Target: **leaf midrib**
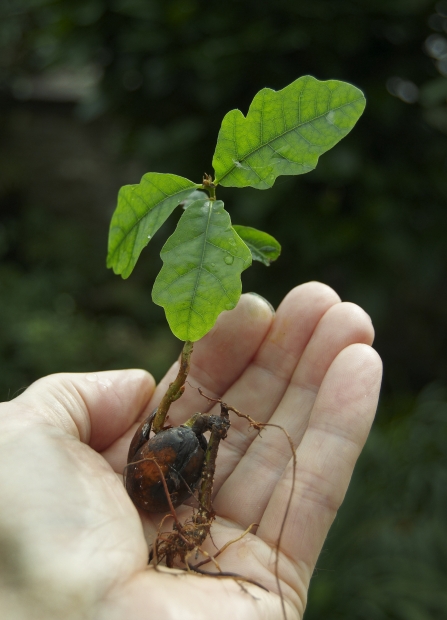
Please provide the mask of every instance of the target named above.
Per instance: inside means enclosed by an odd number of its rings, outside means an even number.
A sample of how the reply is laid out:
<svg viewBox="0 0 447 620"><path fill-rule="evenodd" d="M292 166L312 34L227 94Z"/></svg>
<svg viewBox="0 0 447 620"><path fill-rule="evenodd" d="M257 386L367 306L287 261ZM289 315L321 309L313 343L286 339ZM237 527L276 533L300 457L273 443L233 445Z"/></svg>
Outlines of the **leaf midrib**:
<svg viewBox="0 0 447 620"><path fill-rule="evenodd" d="M184 188L173 194L168 195L157 203L143 215L137 219L137 220L119 242L113 251L111 255L114 256L119 249L122 244L126 241L133 231L141 222L145 218L164 202L166 202L170 198L174 197L183 192L191 189L191 192L195 187L196 189L201 186L195 184L190 188ZM147 205L147 203L142 197L137 195L143 204ZM130 205L130 200L126 197L126 203ZM117 227L123 230L121 226ZM158 190L164 192L157 187ZM135 245L135 239L134 241L134 247Z"/></svg>
<svg viewBox="0 0 447 620"><path fill-rule="evenodd" d="M209 207L208 218L205 230L204 231L204 237L202 250L202 254L200 262L197 268L198 271L189 309L188 318L188 333L191 326L191 312L194 311L201 316L193 307L196 296L199 281L201 274L207 242L207 235L210 224L212 212L213 212L213 203L209 200Z"/></svg>
<svg viewBox="0 0 447 620"><path fill-rule="evenodd" d="M350 102L342 105L341 105L315 117L308 121L302 122L304 123L299 123L294 127L277 135L277 136L268 142L266 142L257 147L250 152L246 154L243 158L237 160L241 163L253 154L268 145L275 140L294 131L300 127L305 125L318 119L323 117L333 111L335 111L364 99L364 97L360 97ZM237 167L233 163L233 165L223 176L216 180L214 180L214 184L217 185ZM244 118L245 121L248 117L248 114ZM258 177L263 181L265 180Z"/></svg>

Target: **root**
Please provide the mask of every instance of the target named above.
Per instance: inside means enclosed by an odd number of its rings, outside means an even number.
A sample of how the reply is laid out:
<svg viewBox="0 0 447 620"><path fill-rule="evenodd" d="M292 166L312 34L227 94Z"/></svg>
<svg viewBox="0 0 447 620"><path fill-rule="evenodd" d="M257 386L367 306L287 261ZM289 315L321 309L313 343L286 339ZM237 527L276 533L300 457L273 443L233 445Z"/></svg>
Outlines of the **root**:
<svg viewBox="0 0 447 620"><path fill-rule="evenodd" d="M225 551L229 546L237 542L247 535L253 527L258 526L258 523L252 523L240 536L224 544L223 547L218 550L214 555L209 557L209 558L202 561L193 566L194 570L202 566L211 561L215 562L215 558ZM209 554L204 554L207 555Z"/></svg>
<svg viewBox="0 0 447 620"><path fill-rule="evenodd" d="M227 572L221 571L217 573L208 572L190 565L187 565L189 569L202 575L220 578L231 578L238 582L242 582L249 583L255 585L268 592L270 591L264 586L262 584L233 572Z"/></svg>
<svg viewBox="0 0 447 620"><path fill-rule="evenodd" d="M137 464L141 462L149 461L153 462L156 466L159 472L161 481L163 485L166 496L167 501L170 509L170 513L174 519L176 525L178 529L180 536L182 531L182 526L178 518L170 496L169 490L167 486L166 480L162 470L159 464L155 458L151 457L148 457L129 463L125 466L125 471L129 466Z"/></svg>
<svg viewBox="0 0 447 620"><path fill-rule="evenodd" d="M213 398L206 395L203 391L201 387L197 387L199 393L210 402L220 403L222 409L235 413L238 417L246 419L249 423L251 427L255 428L259 434L264 428L271 427L280 429L285 435L288 441L291 450L293 463L292 482L292 486L281 525L280 531L276 545L275 570L275 578L281 602L282 611L284 619L287 620L284 598L282 591L279 575L279 557L282 538L286 522L290 509L296 482L296 457L294 444L288 432L280 425L269 423L261 423L256 421L248 415L239 411L234 407L223 402L221 398Z"/></svg>
<svg viewBox="0 0 447 620"><path fill-rule="evenodd" d="M222 571L217 561L214 556L213 556L204 550L198 547L196 551L201 553L202 555L206 556L207 559L194 565L190 565L189 562L186 562L188 569L197 570L195 569L206 563L211 562L213 563L217 570L218 570L220 574ZM196 560L197 558L197 552L196 554Z"/></svg>
<svg viewBox="0 0 447 620"><path fill-rule="evenodd" d="M244 419L260 434L262 430L271 427L280 429L286 437L291 450L293 463L292 485L275 548L276 553L274 570L278 593L280 598L283 618L287 619L284 597L279 576L279 558L282 538L292 502L296 479L296 457L293 442L288 432L282 427L276 424L259 422L218 398L207 396L199 386L198 392L210 402L219 403L221 408L220 417L206 414L197 414L190 420L195 424L196 418L203 424L204 420L208 426L202 431L211 430L211 432L201 476L202 480L198 495L188 486L189 493L198 501L198 510L184 524L180 523L173 505L163 471L155 458L141 459L153 461L158 469L170 511L161 521L149 558L153 562L155 569L163 560L168 568L174 568L177 559L185 566L186 570L209 577L234 579L244 591L252 596L243 584L251 584L268 591L262 584L233 572L222 571L216 558L231 545L239 541L259 524L253 523L239 536L225 544L212 555L200 548L211 533L211 527L215 517L211 502L217 454L220 441L225 438L230 424L229 419L229 411ZM188 348L185 343L179 373L175 382L171 384L165 396L166 403L161 407L163 415L157 421L162 429L169 405L183 393L189 366L189 359L192 347ZM172 532L162 533L161 529L166 519L172 517L174 521ZM192 565L188 559L195 553L199 552L206 558ZM218 572L209 572L201 568L211 561ZM136 461L128 464L126 468L140 462Z"/></svg>

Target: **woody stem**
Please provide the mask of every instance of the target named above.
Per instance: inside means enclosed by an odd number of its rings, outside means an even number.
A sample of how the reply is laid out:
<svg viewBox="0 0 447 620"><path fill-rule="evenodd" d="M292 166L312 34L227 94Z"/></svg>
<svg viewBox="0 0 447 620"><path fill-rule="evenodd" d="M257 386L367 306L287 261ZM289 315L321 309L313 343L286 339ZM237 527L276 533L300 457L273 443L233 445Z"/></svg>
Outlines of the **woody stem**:
<svg viewBox="0 0 447 620"><path fill-rule="evenodd" d="M221 418L222 424L214 425L211 429L211 431L202 472L202 478L199 496L199 508L197 518L197 522L208 521L212 511L212 496L217 457L220 441L225 438L230 424L228 411L225 407L221 405Z"/></svg>
<svg viewBox="0 0 447 620"><path fill-rule="evenodd" d="M176 379L170 384L159 405L153 421L152 428L155 434L163 429L166 417L170 407L173 402L182 396L185 388L185 384L190 368L190 359L193 349L193 342L189 341L186 341L183 347L180 360L180 365Z"/></svg>

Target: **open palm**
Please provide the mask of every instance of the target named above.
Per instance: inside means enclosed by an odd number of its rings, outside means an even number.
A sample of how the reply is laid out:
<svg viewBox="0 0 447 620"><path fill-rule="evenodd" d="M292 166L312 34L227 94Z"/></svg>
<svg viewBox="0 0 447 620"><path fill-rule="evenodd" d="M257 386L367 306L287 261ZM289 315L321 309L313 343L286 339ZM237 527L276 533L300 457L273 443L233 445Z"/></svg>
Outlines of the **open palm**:
<svg viewBox="0 0 447 620"><path fill-rule="evenodd" d="M231 580L147 567L148 547L155 538L161 515L138 514L119 480L125 465L129 443L139 421L154 409L177 371L175 364L154 392L154 381L143 370L115 371L86 375L55 375L36 382L26 392L0 409L0 470L11 472L0 485L0 502L7 507L0 518L0 539L5 533L20 549L20 567L35 617L41 617L92 618L98 620L204 618L280 618L281 604L275 577L275 548L291 489L292 463L289 445L280 429L267 428L259 436L244 419L234 418L227 438L219 447L213 504L217 516L205 548L211 554L230 540L237 538L252 522L259 525L218 557L221 570L237 573L264 585L270 592ZM183 422L195 411L208 412L214 407L194 389L199 386L210 396L219 397L259 422L276 424L286 428L296 447L296 485L281 541L279 573L288 619L303 617L310 577L329 528L342 501L357 458L366 439L376 408L381 376L381 362L372 348L373 328L367 315L354 304L342 303L332 289L314 282L293 289L274 315L265 301L254 295L243 295L236 309L221 315L214 329L195 346L185 395L171 407L169 421L173 425ZM187 517L191 509L184 505L178 509L180 521ZM216 570L211 563L205 569Z"/></svg>

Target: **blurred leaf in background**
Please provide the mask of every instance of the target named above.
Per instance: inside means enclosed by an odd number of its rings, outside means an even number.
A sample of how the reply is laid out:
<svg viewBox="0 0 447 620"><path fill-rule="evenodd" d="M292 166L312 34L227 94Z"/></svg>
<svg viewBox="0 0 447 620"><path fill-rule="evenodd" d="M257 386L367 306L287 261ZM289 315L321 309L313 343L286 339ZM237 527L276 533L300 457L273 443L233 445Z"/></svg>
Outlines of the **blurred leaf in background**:
<svg viewBox="0 0 447 620"><path fill-rule="evenodd" d="M447 527L445 523L445 396L422 391L434 381L447 381L447 0L284 0L208 2L196 0L5 0L0 7L0 397L6 399L44 373L63 371L82 371L141 365L160 377L178 353L178 342L170 334L161 309L151 302L150 290L161 265L159 250L177 222L168 220L146 250L147 255L125 283L104 268L108 226L120 185L138 183L144 172L171 172L199 183L204 172L211 173L211 160L223 116L236 107L246 114L254 95L264 86L278 91L301 75L348 81L366 93L367 107L355 130L330 152L322 155L317 170L297 178L279 177L271 191L219 189L233 222L269 231L282 246L282 254L266 276L260 264L243 274L244 291L255 290L276 305L292 286L310 279L322 280L335 288L344 299L358 303L371 315L377 331L376 346L385 361L385 382L378 422L356 473L347 501L333 527L313 582L307 618L421 620L446 617L445 587Z"/></svg>

